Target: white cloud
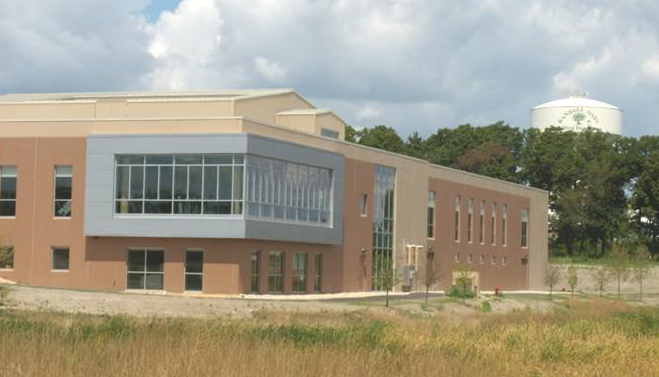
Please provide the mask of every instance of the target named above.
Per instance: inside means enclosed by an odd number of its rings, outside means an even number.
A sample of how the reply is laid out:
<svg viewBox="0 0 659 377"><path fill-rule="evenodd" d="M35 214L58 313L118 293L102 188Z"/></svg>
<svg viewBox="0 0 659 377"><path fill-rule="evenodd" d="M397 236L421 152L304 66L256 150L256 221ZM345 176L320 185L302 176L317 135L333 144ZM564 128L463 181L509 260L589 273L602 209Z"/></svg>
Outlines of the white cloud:
<svg viewBox="0 0 659 377"><path fill-rule="evenodd" d="M359 120L363 120L370 119L378 117L381 113L379 109L373 106L369 105L368 105L360 109L357 113L357 117Z"/></svg>
<svg viewBox="0 0 659 377"><path fill-rule="evenodd" d="M623 107L630 134L656 133L656 104L659 99L659 23L659 4L654 0L638 0L632 4L611 0L556 1L474 0L461 1L409 0L183 0L175 10L164 13L151 25L136 13L145 6L130 0L105 1L93 0L72 4L44 0L16 1L0 1L0 33L2 37L0 60L0 91L35 91L144 89L199 89L245 87L294 87L320 107L332 107L347 121L355 126L392 125L405 135L417 130L426 135L439 127L452 126L468 121L483 123L505 120L518 127L528 125L528 108L555 98L578 86L590 92L592 97Z"/></svg>
<svg viewBox="0 0 659 377"><path fill-rule="evenodd" d="M655 54L655 55L649 58L643 65L643 71L648 78L659 83L659 54Z"/></svg>
<svg viewBox="0 0 659 377"><path fill-rule="evenodd" d="M263 77L269 81L277 83L283 82L286 78L286 71L280 63L276 61L270 61L263 57L259 56L254 59L254 65L257 72Z"/></svg>

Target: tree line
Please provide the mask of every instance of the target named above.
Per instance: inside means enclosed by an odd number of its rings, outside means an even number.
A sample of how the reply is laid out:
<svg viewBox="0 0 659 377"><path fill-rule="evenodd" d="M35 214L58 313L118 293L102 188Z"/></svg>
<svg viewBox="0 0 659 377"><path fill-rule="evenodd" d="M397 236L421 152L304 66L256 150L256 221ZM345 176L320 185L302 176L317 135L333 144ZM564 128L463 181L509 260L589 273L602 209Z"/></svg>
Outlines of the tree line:
<svg viewBox="0 0 659 377"><path fill-rule="evenodd" d="M346 126L346 141L390 151L426 160L432 163L547 190L549 194L550 224L550 253L555 256L568 256L574 258L600 258L608 255L616 243L624 243L631 251L643 244L655 257L659 256L659 136L626 137L589 129L579 133L554 127L542 131L532 128L521 130L501 121L490 125L478 127L464 124L452 129L442 127L425 139L415 132L405 140L392 128L382 125L358 130L350 126Z"/></svg>

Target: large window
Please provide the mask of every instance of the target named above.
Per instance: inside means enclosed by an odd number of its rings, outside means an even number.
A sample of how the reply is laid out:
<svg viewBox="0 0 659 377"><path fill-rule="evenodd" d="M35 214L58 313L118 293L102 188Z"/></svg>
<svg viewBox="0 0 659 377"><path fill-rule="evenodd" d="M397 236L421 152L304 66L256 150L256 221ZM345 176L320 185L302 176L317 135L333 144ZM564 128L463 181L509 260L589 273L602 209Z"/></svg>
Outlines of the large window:
<svg viewBox="0 0 659 377"><path fill-rule="evenodd" d="M321 254L316 254L315 257L315 278L314 291L317 292L321 292L322 290L322 286L323 264L323 255Z"/></svg>
<svg viewBox="0 0 659 377"><path fill-rule="evenodd" d="M459 242L460 236L460 207L461 209L460 202L460 196L456 196L455 201L454 222L454 241Z"/></svg>
<svg viewBox="0 0 659 377"><path fill-rule="evenodd" d="M528 247L528 226L529 210L525 208L523 210L522 208L521 219L521 246L524 247Z"/></svg>
<svg viewBox="0 0 659 377"><path fill-rule="evenodd" d="M491 244L494 245L496 244L496 207L497 209L496 203L492 203L491 208Z"/></svg>
<svg viewBox="0 0 659 377"><path fill-rule="evenodd" d="M467 228L467 242L471 243L472 242L473 218L473 198L469 198L468 203L468 207Z"/></svg>
<svg viewBox="0 0 659 377"><path fill-rule="evenodd" d="M52 264L51 266L52 270L65 270L63 271L69 270L69 248L55 247L52 250Z"/></svg>
<svg viewBox="0 0 659 377"><path fill-rule="evenodd" d="M301 293L306 292L307 278L307 253L294 253L293 256L293 267L292 286L293 292Z"/></svg>
<svg viewBox="0 0 659 377"><path fill-rule="evenodd" d="M228 215L245 215L262 219L311 223L327 225L331 223L332 207L332 171L328 169L293 163L258 156L233 154L183 154L179 155L116 155L115 214ZM242 209L245 201L247 209Z"/></svg>
<svg viewBox="0 0 659 377"><path fill-rule="evenodd" d="M203 285L203 251L199 250L187 250L185 257L185 291L202 291Z"/></svg>
<svg viewBox="0 0 659 377"><path fill-rule="evenodd" d="M269 292L279 293L283 292L284 262L284 256L283 252L270 252L268 258L268 288Z"/></svg>
<svg viewBox="0 0 659 377"><path fill-rule="evenodd" d="M373 243L372 266L372 285L374 290L382 290L379 280L382 271L393 267L393 257L394 209L394 197L395 179L396 169L376 164L375 169L375 184L373 198Z"/></svg>
<svg viewBox="0 0 659 377"><path fill-rule="evenodd" d="M503 246L507 246L507 206L505 203L502 207L502 239L501 241Z"/></svg>
<svg viewBox="0 0 659 377"><path fill-rule="evenodd" d="M247 155L247 189L246 193L247 209L246 213L248 216L275 220L327 224L331 222L332 171L328 169L298 164L269 158Z"/></svg>
<svg viewBox="0 0 659 377"><path fill-rule="evenodd" d="M243 156L228 154L184 154L180 155L116 155L115 200L115 214L156 214L219 215L243 214Z"/></svg>
<svg viewBox="0 0 659 377"><path fill-rule="evenodd" d="M427 220L428 227L427 232L427 238L434 238L435 216L435 191L428 191L428 197Z"/></svg>
<svg viewBox="0 0 659 377"><path fill-rule="evenodd" d="M138 289L159 290L163 290L164 270L164 251L151 249L129 249L127 256L127 289Z"/></svg>
<svg viewBox="0 0 659 377"><path fill-rule="evenodd" d="M17 170L16 166L0 166L0 216L4 216L11 217L15 216L16 210L16 200L17 178Z"/></svg>
<svg viewBox="0 0 659 377"><path fill-rule="evenodd" d="M55 166L54 193L54 217L71 217L72 191L72 166Z"/></svg>
<svg viewBox="0 0 659 377"><path fill-rule="evenodd" d="M260 260L260 251L254 250L251 254L251 293L258 293L259 291Z"/></svg>

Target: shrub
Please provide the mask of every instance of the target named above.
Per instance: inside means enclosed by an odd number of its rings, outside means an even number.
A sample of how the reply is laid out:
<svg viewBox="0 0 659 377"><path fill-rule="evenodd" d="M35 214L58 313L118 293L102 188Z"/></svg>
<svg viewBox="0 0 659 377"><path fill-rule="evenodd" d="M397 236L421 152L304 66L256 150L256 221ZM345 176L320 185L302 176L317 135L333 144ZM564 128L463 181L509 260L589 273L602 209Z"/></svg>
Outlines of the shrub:
<svg viewBox="0 0 659 377"><path fill-rule="evenodd" d="M460 298L464 299L467 298L473 298L476 296L474 291L470 289L463 290L460 288L456 286L452 286L450 290L445 294L449 297Z"/></svg>
<svg viewBox="0 0 659 377"><path fill-rule="evenodd" d="M481 312L486 313L488 313L492 311L492 308L490 303L488 302L490 301L483 301L481 304L481 309L480 307Z"/></svg>

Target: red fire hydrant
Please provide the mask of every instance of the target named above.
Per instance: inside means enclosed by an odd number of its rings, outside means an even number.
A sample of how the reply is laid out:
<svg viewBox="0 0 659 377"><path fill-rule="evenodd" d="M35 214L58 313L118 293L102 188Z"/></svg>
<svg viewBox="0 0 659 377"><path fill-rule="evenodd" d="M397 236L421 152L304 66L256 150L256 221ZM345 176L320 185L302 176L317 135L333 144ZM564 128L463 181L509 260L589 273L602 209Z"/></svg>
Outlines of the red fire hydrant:
<svg viewBox="0 0 659 377"><path fill-rule="evenodd" d="M497 297L501 295L501 292L499 287L495 287L495 296L497 296Z"/></svg>

